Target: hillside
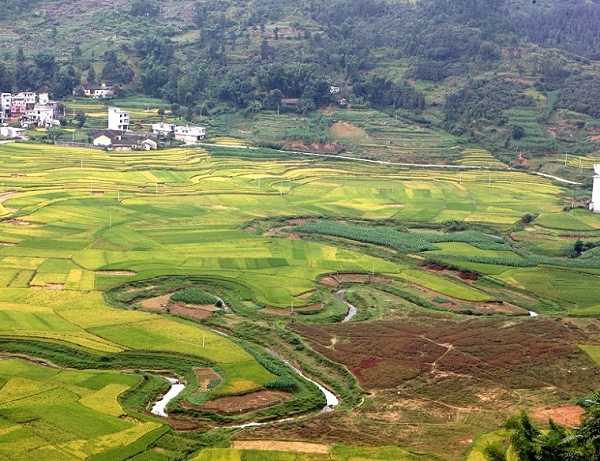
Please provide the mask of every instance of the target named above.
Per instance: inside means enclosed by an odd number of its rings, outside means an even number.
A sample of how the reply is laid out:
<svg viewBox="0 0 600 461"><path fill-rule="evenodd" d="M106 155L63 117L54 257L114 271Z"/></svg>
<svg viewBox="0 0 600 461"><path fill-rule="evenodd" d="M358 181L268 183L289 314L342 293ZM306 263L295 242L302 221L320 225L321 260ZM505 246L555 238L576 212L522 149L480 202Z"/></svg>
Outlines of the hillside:
<svg viewBox="0 0 600 461"><path fill-rule="evenodd" d="M236 111L252 114L275 112L310 113L344 101L354 109L376 109L422 127L434 127L490 151L502 162L578 179L588 176L561 168L562 153L591 156L597 151L600 132L599 83L595 60L600 59L600 40L596 32L600 2L583 0L531 2L520 0L422 0L414 3L401 0L336 0L328 3L244 0L99 2L43 0L39 2L0 0L3 16L0 20L0 91L49 88L57 99L66 96L79 82L111 81L120 84L122 96L145 95L170 103L173 114L191 121L207 114L213 120ZM302 141L330 141L318 136L310 140L310 132ZM286 108L281 99L298 99ZM329 93L330 86L340 87L340 94ZM291 137L278 140L280 146Z"/></svg>

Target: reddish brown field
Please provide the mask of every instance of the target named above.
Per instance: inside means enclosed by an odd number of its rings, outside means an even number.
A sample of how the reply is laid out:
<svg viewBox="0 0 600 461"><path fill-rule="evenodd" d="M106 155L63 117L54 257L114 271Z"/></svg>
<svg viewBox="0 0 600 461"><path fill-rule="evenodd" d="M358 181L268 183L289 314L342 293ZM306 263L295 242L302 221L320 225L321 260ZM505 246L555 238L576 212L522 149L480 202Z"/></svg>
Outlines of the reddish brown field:
<svg viewBox="0 0 600 461"><path fill-rule="evenodd" d="M367 323L351 323L313 326L294 324L289 327L304 338L307 344L330 359L344 365L356 375L366 393L362 404L352 410L322 414L305 422L254 429L244 433L244 439L282 438L317 442L373 446L395 444L417 451L429 451L433 446L442 459L463 460L470 448L470 441L485 433L500 428L508 416L524 408L537 418L575 421L580 410L566 406L570 400L586 395L598 387L600 368L578 348L578 344L600 344L600 332L593 320L581 320L576 323L557 319L492 317L451 317L433 312L413 311L400 316Z"/></svg>

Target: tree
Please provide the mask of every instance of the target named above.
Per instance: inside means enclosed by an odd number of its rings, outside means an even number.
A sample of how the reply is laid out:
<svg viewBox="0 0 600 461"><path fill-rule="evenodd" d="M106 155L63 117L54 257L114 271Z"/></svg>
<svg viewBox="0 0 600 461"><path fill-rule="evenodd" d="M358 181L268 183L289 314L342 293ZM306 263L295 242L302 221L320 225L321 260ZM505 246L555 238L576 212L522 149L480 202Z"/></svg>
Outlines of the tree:
<svg viewBox="0 0 600 461"><path fill-rule="evenodd" d="M511 128L511 135L514 140L519 140L524 137L525 133L525 132L524 128L518 125L512 125Z"/></svg>
<svg viewBox="0 0 600 461"><path fill-rule="evenodd" d="M47 137L52 140L55 141L66 132L62 129L58 127L52 127L47 130Z"/></svg>
<svg viewBox="0 0 600 461"><path fill-rule="evenodd" d="M510 441L519 461L600 461L600 391L593 395L580 400L578 404L586 409L581 418L580 426L573 429L570 429L555 423L550 419L549 424L549 429L543 432L534 427L532 422L525 411L521 411L520 415L509 417L505 427L511 431ZM502 449L498 446L491 446L485 450L484 455L488 461L505 461L506 457Z"/></svg>
<svg viewBox="0 0 600 461"><path fill-rule="evenodd" d="M249 112L255 113L259 112L262 108L262 104L260 101L256 100L254 100L249 103L246 110Z"/></svg>
<svg viewBox="0 0 600 461"><path fill-rule="evenodd" d="M87 82L91 84L96 83L96 73L93 66L91 66L88 71L87 76Z"/></svg>
<svg viewBox="0 0 600 461"><path fill-rule="evenodd" d="M161 122L163 121L165 113L165 109L163 108L159 108L158 110L158 114L161 118Z"/></svg>
<svg viewBox="0 0 600 461"><path fill-rule="evenodd" d="M61 69L52 88L52 92L54 97L60 99L72 93L73 89L80 85L81 81L79 76L77 72L72 65L65 68Z"/></svg>
<svg viewBox="0 0 600 461"><path fill-rule="evenodd" d="M84 112L82 111L78 111L75 116L73 120L77 121L77 126L78 128L82 128L85 123L87 118Z"/></svg>

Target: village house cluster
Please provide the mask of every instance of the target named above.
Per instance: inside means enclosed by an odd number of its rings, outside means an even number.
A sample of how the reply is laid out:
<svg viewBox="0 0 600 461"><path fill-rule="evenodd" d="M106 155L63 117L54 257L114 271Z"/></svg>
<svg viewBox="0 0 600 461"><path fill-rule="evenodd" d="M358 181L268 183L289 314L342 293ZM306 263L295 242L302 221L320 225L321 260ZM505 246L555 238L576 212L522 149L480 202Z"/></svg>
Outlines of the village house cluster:
<svg viewBox="0 0 600 461"><path fill-rule="evenodd" d="M33 92L22 92L14 94L6 93L0 93L0 123L2 126L0 132L0 136L13 137L24 137L24 130L8 126L8 121L13 125L17 123L23 128L28 128L34 126L47 128L59 125L57 118L58 112L58 102L50 100L48 93L43 92L39 93Z"/></svg>
<svg viewBox="0 0 600 461"><path fill-rule="evenodd" d="M92 140L94 146L106 148L108 150L128 150L139 149L150 150L157 149L158 145L156 139L174 140L181 141L187 144L194 144L205 138L206 130L204 127L192 126L188 125L182 126L162 122L152 125L152 133L146 133L133 132L129 130L130 120L130 113L117 107L108 107L108 128L101 130L94 130L90 132Z"/></svg>

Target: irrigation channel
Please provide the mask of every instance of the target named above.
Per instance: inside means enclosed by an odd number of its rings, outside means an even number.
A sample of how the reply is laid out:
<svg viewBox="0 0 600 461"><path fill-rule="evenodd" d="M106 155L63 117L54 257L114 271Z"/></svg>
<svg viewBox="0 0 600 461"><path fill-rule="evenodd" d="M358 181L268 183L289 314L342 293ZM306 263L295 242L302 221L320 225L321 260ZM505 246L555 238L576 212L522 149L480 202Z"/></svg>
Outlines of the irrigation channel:
<svg viewBox="0 0 600 461"><path fill-rule="evenodd" d="M344 301L343 295L346 291L346 289L341 289L334 293L334 297L339 300L346 304L349 308L349 311L345 318L342 321L342 323L345 323L349 321L355 316L357 312L357 308L356 307L345 300Z"/></svg>
<svg viewBox="0 0 600 461"><path fill-rule="evenodd" d="M151 413L160 416L165 417L169 417L165 411L167 404L184 390L185 385L177 379L168 377L166 379L172 384L169 390L163 397L163 398L155 403L151 410Z"/></svg>

